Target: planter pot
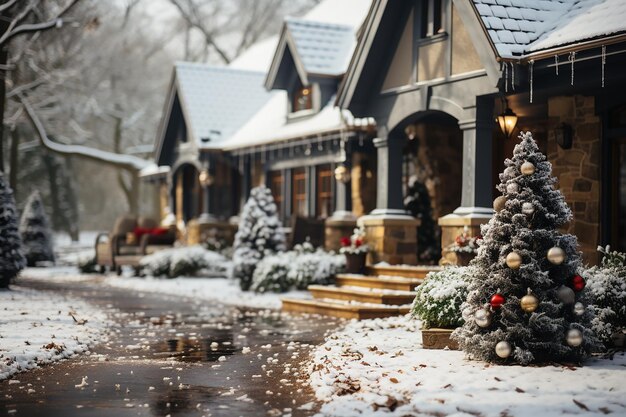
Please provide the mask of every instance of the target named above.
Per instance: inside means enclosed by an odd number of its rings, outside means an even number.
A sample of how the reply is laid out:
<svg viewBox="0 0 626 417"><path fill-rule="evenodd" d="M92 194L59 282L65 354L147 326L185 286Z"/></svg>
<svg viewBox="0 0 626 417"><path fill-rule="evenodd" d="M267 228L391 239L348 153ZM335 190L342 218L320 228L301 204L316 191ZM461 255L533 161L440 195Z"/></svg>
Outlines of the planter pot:
<svg viewBox="0 0 626 417"><path fill-rule="evenodd" d="M363 273L365 269L366 259L367 254L365 253L355 254L351 254L345 253L346 261L346 273L359 274Z"/></svg>
<svg viewBox="0 0 626 417"><path fill-rule="evenodd" d="M459 266L468 266L470 262L476 255L475 253L461 252L455 252L457 262L455 263Z"/></svg>
<svg viewBox="0 0 626 417"><path fill-rule="evenodd" d="M458 343L450 338L450 336L454 329L429 328L427 329L422 329L422 344L424 349L444 349L447 347L452 350L458 350L459 348Z"/></svg>

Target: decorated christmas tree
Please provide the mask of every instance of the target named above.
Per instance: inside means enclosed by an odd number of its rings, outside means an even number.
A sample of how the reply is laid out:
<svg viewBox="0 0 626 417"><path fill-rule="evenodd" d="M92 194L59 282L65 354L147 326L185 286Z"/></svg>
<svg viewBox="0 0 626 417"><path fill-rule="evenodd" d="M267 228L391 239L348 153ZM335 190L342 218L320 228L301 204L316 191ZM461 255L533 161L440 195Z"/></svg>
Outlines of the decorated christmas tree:
<svg viewBox="0 0 626 417"><path fill-rule="evenodd" d="M251 194L242 211L238 229L235 238L233 260L234 265L232 274L234 278L238 279L243 290L250 289L254 271L259 261L269 254L285 250L285 236L281 228L281 223L277 214L277 208L270 190L264 186L260 186L251 190Z"/></svg>
<svg viewBox="0 0 626 417"><path fill-rule="evenodd" d="M24 268L26 263L22 250L22 244L18 228L17 212L12 191L8 185L4 174L0 173L0 288L7 287L12 279Z"/></svg>
<svg viewBox="0 0 626 417"><path fill-rule="evenodd" d="M47 215L46 215L41 197L38 191L34 191L28 198L24 211L21 218L19 229L22 239L24 252L28 266L34 266L39 262L49 261L53 263L54 257L52 235Z"/></svg>
<svg viewBox="0 0 626 417"><path fill-rule="evenodd" d="M495 215L482 230L483 239L473 262L474 272L470 278L468 299L463 306L465 324L456 330L453 336L458 340L461 348L472 358L491 362L527 364L560 361L580 361L590 353L600 349L597 338L590 329L591 311L586 305L585 281L578 273L581 263L575 236L560 233L558 229L571 220L572 214L561 192L555 188L556 178L551 176L551 165L540 151L531 134L527 132L520 135L521 142L515 147L513 158L507 160L497 188L502 194L494 202Z"/></svg>

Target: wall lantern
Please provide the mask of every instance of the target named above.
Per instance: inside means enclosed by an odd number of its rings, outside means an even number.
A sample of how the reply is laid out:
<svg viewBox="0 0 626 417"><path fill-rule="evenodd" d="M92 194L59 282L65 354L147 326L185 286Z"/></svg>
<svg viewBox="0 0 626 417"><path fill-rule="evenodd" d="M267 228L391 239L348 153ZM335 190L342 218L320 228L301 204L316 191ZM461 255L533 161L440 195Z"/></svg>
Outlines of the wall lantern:
<svg viewBox="0 0 626 417"><path fill-rule="evenodd" d="M558 145L563 149L571 149L573 140L572 128L569 124L562 123L554 129L554 135Z"/></svg>
<svg viewBox="0 0 626 417"><path fill-rule="evenodd" d="M507 106L504 112L500 114L497 118L498 123L504 135L507 139L511 137L518 120L518 116Z"/></svg>
<svg viewBox="0 0 626 417"><path fill-rule="evenodd" d="M334 171L334 175L336 180L345 184L346 183L350 181L350 172L348 168L344 165L343 164L338 166L337 166Z"/></svg>
<svg viewBox="0 0 626 417"><path fill-rule="evenodd" d="M206 187L213 185L214 181L214 177L211 175L207 169L204 169L200 171L199 176L199 181L201 186Z"/></svg>

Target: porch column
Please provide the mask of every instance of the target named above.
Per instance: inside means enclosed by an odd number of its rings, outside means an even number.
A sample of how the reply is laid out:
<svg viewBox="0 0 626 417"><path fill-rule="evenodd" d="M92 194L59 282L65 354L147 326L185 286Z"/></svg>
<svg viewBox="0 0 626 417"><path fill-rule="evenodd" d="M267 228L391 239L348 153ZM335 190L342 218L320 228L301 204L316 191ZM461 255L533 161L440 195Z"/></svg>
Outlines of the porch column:
<svg viewBox="0 0 626 417"><path fill-rule="evenodd" d="M374 139L374 144L377 149L377 208L368 215L358 219L358 224L364 227L367 241L371 251L368 255L368 263L373 264L383 261L392 264L406 264L413 265L417 264L417 229L421 222L407 213L403 204L402 177L403 147L406 139L402 136L386 136ZM379 127L378 134L385 133Z"/></svg>
<svg viewBox="0 0 626 417"><path fill-rule="evenodd" d="M357 218L352 212L351 177L345 178L343 181L335 177L335 172L333 171L335 210L332 215L325 222L325 250L331 250L338 251L340 247L341 238L349 236L352 234L357 222ZM351 155L347 154L346 161L337 165L336 169L342 165L346 167L349 174L351 171L351 164L347 161L351 161Z"/></svg>
<svg viewBox="0 0 626 417"><path fill-rule="evenodd" d="M494 122L493 117L493 97L481 97L477 99L476 114L474 119L459 121L459 126L463 133L463 161L461 205L450 214L439 218L438 223L442 228L442 257L444 261L457 264L461 263L456 254L449 249L457 237L465 231L471 236L480 235L480 226L488 222L493 213L492 176L492 143Z"/></svg>

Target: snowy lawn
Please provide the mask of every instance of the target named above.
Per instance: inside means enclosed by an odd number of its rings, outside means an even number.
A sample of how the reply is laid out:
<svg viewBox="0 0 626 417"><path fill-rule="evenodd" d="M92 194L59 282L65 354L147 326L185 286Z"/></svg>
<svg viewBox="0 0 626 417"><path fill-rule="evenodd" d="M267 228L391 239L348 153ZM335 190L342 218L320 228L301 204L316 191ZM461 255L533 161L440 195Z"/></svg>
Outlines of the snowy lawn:
<svg viewBox="0 0 626 417"><path fill-rule="evenodd" d="M106 320L105 313L81 301L64 297L58 294L38 291L12 286L12 290L0 290L0 304L2 311L0 318L0 380L22 371L88 351L90 347L102 341Z"/></svg>
<svg viewBox="0 0 626 417"><path fill-rule="evenodd" d="M498 366L466 360L463 353L459 351L421 349L420 322L406 317L349 322L345 329L329 336L325 344L314 350L311 377L311 383L318 399L324 402L320 414L346 417L355 416L471 416L505 416L526 417L575 415L626 415L626 357L624 352L615 353L614 359L590 359L583 367L553 366L538 367Z"/></svg>

